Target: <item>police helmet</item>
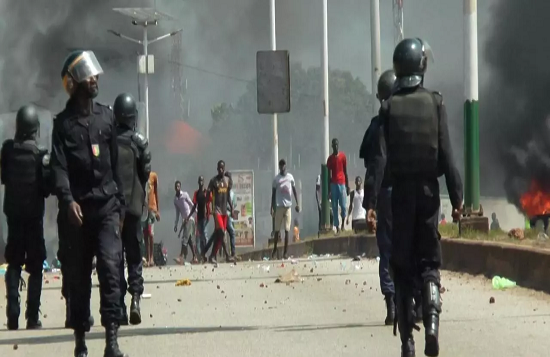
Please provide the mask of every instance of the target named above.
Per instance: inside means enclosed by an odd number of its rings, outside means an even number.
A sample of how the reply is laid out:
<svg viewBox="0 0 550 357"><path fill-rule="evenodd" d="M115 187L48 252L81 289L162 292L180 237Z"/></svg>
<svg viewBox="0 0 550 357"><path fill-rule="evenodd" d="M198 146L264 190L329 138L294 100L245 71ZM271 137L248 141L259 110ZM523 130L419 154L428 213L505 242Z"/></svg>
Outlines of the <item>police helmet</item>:
<svg viewBox="0 0 550 357"><path fill-rule="evenodd" d="M409 38L401 41L395 48L393 56L393 64L398 85L399 88L411 88L422 84L424 76L426 72L429 58L433 63L433 53L428 43L418 38Z"/></svg>
<svg viewBox="0 0 550 357"><path fill-rule="evenodd" d="M72 95L77 84L93 76L101 75L103 72L102 68L93 52L89 51L78 50L70 53L66 59L65 59L61 74L63 85L68 94Z"/></svg>
<svg viewBox="0 0 550 357"><path fill-rule="evenodd" d="M116 97L113 108L115 118L117 123L126 125L131 128L134 128L137 113L137 109L136 102L134 98L131 94L127 93L122 93Z"/></svg>
<svg viewBox="0 0 550 357"><path fill-rule="evenodd" d="M33 135L39 131L40 125L37 109L32 105L25 105L20 108L17 113L16 118L16 137L23 139L29 138Z"/></svg>
<svg viewBox="0 0 550 357"><path fill-rule="evenodd" d="M378 81L377 88L377 95L380 100L387 100L391 96L395 84L396 78L395 72L392 70L388 70L383 72Z"/></svg>

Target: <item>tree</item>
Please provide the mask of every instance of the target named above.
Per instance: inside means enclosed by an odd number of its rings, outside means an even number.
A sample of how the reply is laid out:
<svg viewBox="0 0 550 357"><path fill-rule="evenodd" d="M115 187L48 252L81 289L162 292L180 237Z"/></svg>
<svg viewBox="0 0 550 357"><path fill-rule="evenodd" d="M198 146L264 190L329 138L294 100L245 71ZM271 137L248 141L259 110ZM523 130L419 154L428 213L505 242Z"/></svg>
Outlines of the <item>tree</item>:
<svg viewBox="0 0 550 357"><path fill-rule="evenodd" d="M320 67L305 69L299 64L292 64L291 69L291 112L279 115L278 129L279 137L279 156L288 158L292 163L300 155L302 163L311 162L318 166L320 160L327 159L320 156L322 152L323 120L322 72ZM257 114L256 100L256 82L251 82L234 107L225 103L217 105L211 110L213 122L211 134L218 137L221 133L216 129L222 123L230 123L233 149L242 157L243 164L260 161L268 168L272 166L272 127L271 116ZM331 70L329 74L330 106L330 136L340 138L340 145L345 152L357 153L365 130L370 122L373 101L376 100L367 90L363 82L358 77L354 78L349 71ZM228 132L224 129L224 135L228 137Z"/></svg>

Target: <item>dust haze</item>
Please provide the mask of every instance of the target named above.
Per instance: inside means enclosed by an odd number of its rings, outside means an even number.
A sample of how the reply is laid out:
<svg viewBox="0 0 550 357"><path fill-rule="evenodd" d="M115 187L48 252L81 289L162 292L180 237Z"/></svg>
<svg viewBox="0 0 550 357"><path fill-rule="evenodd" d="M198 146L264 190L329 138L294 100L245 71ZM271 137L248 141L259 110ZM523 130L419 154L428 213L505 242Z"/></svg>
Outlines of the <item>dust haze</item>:
<svg viewBox="0 0 550 357"><path fill-rule="evenodd" d="M181 34L150 45L149 52L155 55L155 73L149 77L150 126L150 144L153 151L153 169L158 173L160 182L161 220L155 230L157 238L175 252L179 244L172 231L173 209L173 182L180 178L184 190L194 192L198 175L214 176L217 159L225 159L228 170L254 169L256 180L256 212L257 246L265 244L270 231L268 213L272 164L267 157L249 162L232 136L209 138L212 123L211 108L222 102L236 104L255 79L255 52L270 49L269 0L174 0L170 1L4 0L0 5L0 113L15 111L22 104L32 102L53 113L61 111L67 98L62 88L60 74L63 60L72 48L95 50L105 72L100 78L99 102L110 104L120 92L129 92L143 101L143 82L136 74L136 55L142 51L141 46L106 33L109 28L137 39L142 39L141 27L131 26L131 20L111 10L115 7L153 7L174 17L176 21L160 21L159 26L149 28L149 39L182 28ZM457 162L462 163L463 44L462 37L462 1L415 0L405 3L405 35L425 38L436 52L436 62L430 67L426 83L429 88L443 92L448 107ZM359 78L370 92L371 84L369 1L361 0L329 1L329 68L346 71ZM321 0L277 0L277 48L290 50L292 62L307 68L320 66L321 46ZM302 183L302 203L301 228L303 236L315 233L317 224L314 190L314 181L319 172L319 150L314 156L304 152L289 169ZM208 144L199 152L172 152L167 145L174 123L182 120L202 134L200 141ZM390 68L393 49L393 23L391 1L381 1L382 70ZM345 129L338 129L346 119L331 115L331 131L339 132L341 149L348 154L350 178L364 174L363 164L355 159L360 142L348 141ZM307 132L294 133L295 141L306 141L322 131L322 102L305 115L310 120L318 118ZM279 141L284 142L293 130L288 118L281 115L279 123ZM480 44L483 37L481 31L489 22L488 2L480 5ZM263 133L271 133L269 116L256 116ZM299 155L286 145L280 145L279 158ZM365 130L373 113L360 114ZM272 137L268 134L262 139L265 146L271 146ZM42 123L43 137L47 136L47 125ZM51 227L49 235L55 240L55 229ZM252 130L243 126L240 131ZM4 134L9 125L4 123ZM258 148L248 147L253 152Z"/></svg>

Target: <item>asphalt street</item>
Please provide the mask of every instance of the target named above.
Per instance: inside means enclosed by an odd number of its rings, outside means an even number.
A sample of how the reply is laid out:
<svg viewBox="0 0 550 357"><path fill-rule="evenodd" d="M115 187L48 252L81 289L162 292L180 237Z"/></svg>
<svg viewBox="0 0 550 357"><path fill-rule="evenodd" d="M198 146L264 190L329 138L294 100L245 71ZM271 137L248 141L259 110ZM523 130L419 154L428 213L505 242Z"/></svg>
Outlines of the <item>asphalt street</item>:
<svg viewBox="0 0 550 357"><path fill-rule="evenodd" d="M216 269L209 265L154 268L145 269L146 293L152 296L142 301L143 324L137 326L123 327L120 332L120 348L131 357L188 355L206 357L212 356L243 357L365 356L374 357L400 356L400 340L392 335L392 327L383 326L385 314L383 297L380 292L376 260L366 260L356 263L350 259L316 258L283 263L279 262L245 262L235 265L222 264ZM519 288L499 292L493 289L489 279L444 271L442 281L444 288L440 356L465 357L479 356L520 357L548 356L550 345L550 295ZM52 357L73 355L73 331L64 329L65 305L61 297L59 273L48 273L45 280L41 311L44 329L37 331L6 331L4 315L0 332L0 356L15 356ZM96 323L88 337L89 356L103 356L104 331L99 325L99 299L96 276L92 297L93 311ZM415 333L418 357L423 355L423 336L421 331ZM191 286L175 286L179 279L191 279ZM5 283L1 280L0 295L5 296ZM1 299L0 309L5 312L5 299ZM291 276L296 282L284 283ZM283 283L274 282L281 275ZM22 313L20 325L25 326ZM22 302L26 298L23 290Z"/></svg>

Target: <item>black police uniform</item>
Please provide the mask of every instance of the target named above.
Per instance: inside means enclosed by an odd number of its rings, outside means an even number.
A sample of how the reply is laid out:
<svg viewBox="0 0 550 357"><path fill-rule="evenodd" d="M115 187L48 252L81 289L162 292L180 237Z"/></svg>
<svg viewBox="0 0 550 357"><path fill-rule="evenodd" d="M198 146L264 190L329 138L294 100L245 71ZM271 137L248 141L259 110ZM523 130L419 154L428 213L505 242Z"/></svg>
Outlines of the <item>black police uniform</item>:
<svg viewBox="0 0 550 357"><path fill-rule="evenodd" d="M56 116L52 136L52 168L55 179L55 191L62 207L61 211L67 211L70 203L75 202L81 206L83 223L81 227L71 226L71 231L75 236L71 240L69 266L70 325L76 331L84 332L90 330L90 306L92 261L95 254L97 257L97 271L100 284L101 314L101 325L118 324L121 317L120 294L120 265L122 258L122 242L120 238L120 218L121 206L124 202L121 183L118 174L118 152L113 114L110 108L94 102L88 115L81 114L71 98L63 111Z"/></svg>
<svg viewBox="0 0 550 357"><path fill-rule="evenodd" d="M148 141L143 135L119 123L117 129L119 164L119 172L123 185L126 202L122 234L122 240L128 268L128 285L124 277L124 263L121 264L121 300L123 311L123 323L127 323L126 308L124 298L127 288L132 297L132 302L130 318L130 323L138 325L141 321L139 310L139 301L143 291L142 260L140 243L142 238L141 219L145 202L145 189L151 170L151 155L148 149Z"/></svg>
<svg viewBox="0 0 550 357"><path fill-rule="evenodd" d="M4 142L1 151L1 182L5 185L4 212L7 218L8 228L8 237L5 255L8 266L5 277L7 296L7 307L8 329L17 329L20 310L20 298L18 290L20 283L22 266L25 265L25 270L30 274L28 279L26 316L27 322L27 329L40 328L39 311L42 286L42 278L43 263L46 258L46 252L43 228L43 218L45 210L45 199L50 193L51 187L49 163L50 159L46 149L38 145L35 140L18 140L17 135L15 140L8 140Z"/></svg>
<svg viewBox="0 0 550 357"><path fill-rule="evenodd" d="M58 239L58 245L57 258L61 264L62 283L61 292L66 304L66 313L65 328L71 328L70 309L69 282L72 265L70 259L74 255L71 248L71 242L75 240L70 238L76 237L77 229L69 223L67 207L60 201L58 201L58 213L57 217ZM90 326L94 326L94 320L91 314L88 318Z"/></svg>
<svg viewBox="0 0 550 357"><path fill-rule="evenodd" d="M412 342L413 314L413 296L416 276L420 276L423 283L422 289L424 324L428 335L435 318L438 326L438 316L441 311L440 294L439 296L441 256L440 235L438 231L438 214L440 207L440 197L438 177L444 174L453 207L460 207L462 200L462 182L453 161L448 130L446 112L441 95L417 86L417 87L398 90L388 101L384 102L380 110L380 115L383 125L379 130L373 159L369 165L366 194L367 208L372 210L376 205L376 194L382 183L384 169L386 164L393 180L392 204L393 220L392 251L391 264L394 275L399 328L403 345ZM437 355L438 351L425 351L427 355Z"/></svg>

